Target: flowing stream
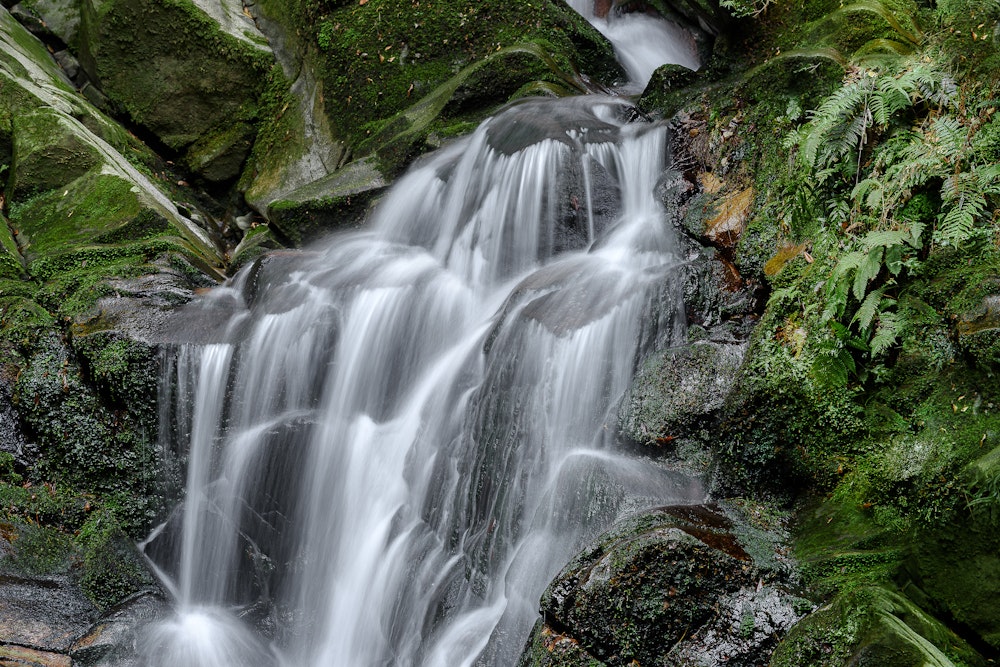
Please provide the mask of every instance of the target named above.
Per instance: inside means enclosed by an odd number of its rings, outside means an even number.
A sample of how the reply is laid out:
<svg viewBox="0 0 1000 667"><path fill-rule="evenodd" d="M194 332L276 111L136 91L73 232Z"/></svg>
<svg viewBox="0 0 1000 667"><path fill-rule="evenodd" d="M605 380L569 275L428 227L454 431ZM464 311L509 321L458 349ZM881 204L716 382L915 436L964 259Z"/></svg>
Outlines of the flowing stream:
<svg viewBox="0 0 1000 667"><path fill-rule="evenodd" d="M638 364L650 350L684 340L676 242L653 191L670 158L665 126L631 120L635 111L619 98L593 97L522 102L482 124L475 133L417 164L382 200L368 231L341 234L305 252L272 255L188 309L186 322L201 321L200 342L178 346L163 386L163 402L176 410L164 418L164 444L188 452L187 499L176 517L147 546L177 600L177 616L152 628L145 642L149 664L212 667L255 665L311 667L514 665L537 616L538 600L549 580L587 542L622 516L651 506L700 500L701 485L618 443L616 410Z"/></svg>

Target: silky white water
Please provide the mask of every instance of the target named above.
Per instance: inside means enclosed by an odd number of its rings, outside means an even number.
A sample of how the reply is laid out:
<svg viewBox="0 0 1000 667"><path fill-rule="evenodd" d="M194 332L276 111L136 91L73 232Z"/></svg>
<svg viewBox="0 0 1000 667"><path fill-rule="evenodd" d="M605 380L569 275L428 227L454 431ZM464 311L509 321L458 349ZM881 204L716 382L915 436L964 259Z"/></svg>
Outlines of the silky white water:
<svg viewBox="0 0 1000 667"><path fill-rule="evenodd" d="M568 0L568 4L587 19L613 44L618 59L626 71L633 87L637 87L639 91L648 83L654 71L663 64L677 64L696 71L700 65L696 45L692 34L677 24L643 12L621 13L613 9L603 17L596 16L594 10L594 0Z"/></svg>
<svg viewBox="0 0 1000 667"><path fill-rule="evenodd" d="M301 667L514 665L536 618L539 596L555 574L584 544L620 517L647 507L701 499L700 485L617 443L616 409L643 354L684 338L674 238L653 191L668 160L666 129L646 122L628 123L629 106L613 98L586 98L518 104L409 171L382 201L370 231L339 235L306 253L270 257L194 307L213 325L199 336L213 341L180 346L165 384L174 406L170 446L189 451L186 502L153 551L177 597L178 617L153 628L144 641L149 664L177 666L274 665Z"/></svg>

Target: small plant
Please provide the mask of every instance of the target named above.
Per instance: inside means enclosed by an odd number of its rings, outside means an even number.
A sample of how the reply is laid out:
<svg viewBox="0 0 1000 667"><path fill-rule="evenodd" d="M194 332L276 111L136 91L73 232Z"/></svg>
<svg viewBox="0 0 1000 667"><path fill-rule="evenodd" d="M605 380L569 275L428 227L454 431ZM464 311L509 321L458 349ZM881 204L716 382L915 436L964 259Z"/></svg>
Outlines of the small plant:
<svg viewBox="0 0 1000 667"><path fill-rule="evenodd" d="M772 4L773 0L719 0L718 4L722 7L729 10L734 17L740 18L754 16L758 16L766 10L768 6Z"/></svg>

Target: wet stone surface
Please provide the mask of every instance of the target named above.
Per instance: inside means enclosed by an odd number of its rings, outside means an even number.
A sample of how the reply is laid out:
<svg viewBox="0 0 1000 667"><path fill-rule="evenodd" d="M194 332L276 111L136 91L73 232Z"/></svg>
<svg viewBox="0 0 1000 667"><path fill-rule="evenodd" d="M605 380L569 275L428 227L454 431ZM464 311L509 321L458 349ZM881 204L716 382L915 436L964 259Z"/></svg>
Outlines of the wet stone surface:
<svg viewBox="0 0 1000 667"><path fill-rule="evenodd" d="M521 667L549 665L700 665L765 665L780 639L804 612L803 601L792 594L797 580L795 565L785 556L785 537L779 528L761 529L746 521L750 514L731 506L695 505L663 507L641 514L618 525L578 555L550 585L541 599L542 618L521 658Z"/></svg>

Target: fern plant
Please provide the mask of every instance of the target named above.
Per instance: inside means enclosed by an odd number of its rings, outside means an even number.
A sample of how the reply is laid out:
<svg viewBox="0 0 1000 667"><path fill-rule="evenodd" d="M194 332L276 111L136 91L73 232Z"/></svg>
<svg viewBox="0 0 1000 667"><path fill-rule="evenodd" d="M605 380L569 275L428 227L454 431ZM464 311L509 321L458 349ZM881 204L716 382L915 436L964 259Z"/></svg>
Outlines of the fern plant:
<svg viewBox="0 0 1000 667"><path fill-rule="evenodd" d="M922 248L921 238L924 228L923 223L914 223L907 229L870 232L858 242L858 249L848 253L839 260L825 286L825 307L822 317L823 322L842 320L847 313L850 296L858 304L848 323L855 328L873 356L881 355L896 341L902 332L904 323L894 311L896 303L890 291L907 266L911 266L914 253Z"/></svg>
<svg viewBox="0 0 1000 667"><path fill-rule="evenodd" d="M882 227L894 223L893 218L916 190L935 190L941 204L934 232L934 243L956 245L971 237L977 225L992 219L991 200L1000 197L1000 165L992 161L991 152L978 145L977 136L978 120L965 117L956 112L927 119L913 131L901 133L885 146L878 156L870 174L853 189L851 196L858 210L875 215Z"/></svg>
<svg viewBox="0 0 1000 667"><path fill-rule="evenodd" d="M900 112L912 109L921 104L938 107L952 103L955 87L949 77L933 63L907 58L896 63L892 69L872 68L856 65L849 66L843 85L827 98L810 116L810 121L789 135L786 146L798 146L801 163L808 169L816 171L818 180L822 181L833 173L828 170L849 160L855 174L860 173L863 150L875 134L885 133L894 120L902 120Z"/></svg>

